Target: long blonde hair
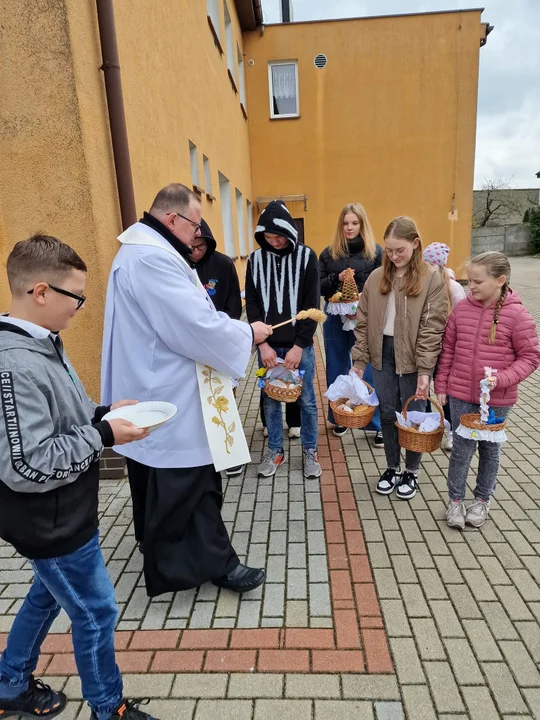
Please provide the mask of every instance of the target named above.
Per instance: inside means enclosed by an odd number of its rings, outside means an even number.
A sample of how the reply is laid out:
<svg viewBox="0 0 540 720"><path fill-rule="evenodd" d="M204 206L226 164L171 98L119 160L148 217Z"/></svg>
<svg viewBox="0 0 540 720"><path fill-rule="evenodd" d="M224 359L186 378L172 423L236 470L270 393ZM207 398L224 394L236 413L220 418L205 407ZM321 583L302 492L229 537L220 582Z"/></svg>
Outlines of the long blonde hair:
<svg viewBox="0 0 540 720"><path fill-rule="evenodd" d="M360 227L359 235L364 240L364 253L366 257L372 260L376 257L376 240L365 210L361 204L357 203L346 204L340 214L333 240L330 246L330 254L333 260L335 260L348 255L348 243L343 231L343 223L346 214L351 213L356 215L359 221Z"/></svg>
<svg viewBox="0 0 540 720"><path fill-rule="evenodd" d="M501 289L500 295L495 305L492 324L488 338L489 343L493 345L495 343L497 326L499 322L500 311L510 287L510 281L511 267L508 258L502 253L495 251L487 251L470 259L468 264L474 264L483 266L491 277L497 279L503 276L505 277L505 281Z"/></svg>
<svg viewBox="0 0 540 720"><path fill-rule="evenodd" d="M422 279L428 267L423 258L422 241L417 226L411 218L404 216L399 216L390 222L384 233L384 240L392 236L398 239L407 241L411 243L418 239L418 245L413 251L404 279L403 291L407 295L414 297L419 295L422 290ZM381 294L386 295L393 289L396 268L385 251L382 264L383 272L379 287Z"/></svg>

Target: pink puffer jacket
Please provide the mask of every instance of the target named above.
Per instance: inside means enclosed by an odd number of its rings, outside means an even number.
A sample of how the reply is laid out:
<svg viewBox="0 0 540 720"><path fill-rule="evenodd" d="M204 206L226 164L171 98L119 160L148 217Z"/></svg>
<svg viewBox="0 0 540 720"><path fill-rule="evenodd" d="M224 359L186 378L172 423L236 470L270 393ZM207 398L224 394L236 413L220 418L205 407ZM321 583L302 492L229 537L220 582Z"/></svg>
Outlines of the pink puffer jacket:
<svg viewBox="0 0 540 720"><path fill-rule="evenodd" d="M437 394L443 394L472 403L479 403L480 382L484 375L484 366L497 369L497 385L491 394L490 406L503 407L515 405L518 397L518 385L540 366L540 353L535 323L528 310L524 307L518 294L510 290L500 310L495 343L490 345L488 339L493 320L494 304L486 308L469 295L456 305L448 321L443 340L443 346L435 379L435 390Z"/></svg>

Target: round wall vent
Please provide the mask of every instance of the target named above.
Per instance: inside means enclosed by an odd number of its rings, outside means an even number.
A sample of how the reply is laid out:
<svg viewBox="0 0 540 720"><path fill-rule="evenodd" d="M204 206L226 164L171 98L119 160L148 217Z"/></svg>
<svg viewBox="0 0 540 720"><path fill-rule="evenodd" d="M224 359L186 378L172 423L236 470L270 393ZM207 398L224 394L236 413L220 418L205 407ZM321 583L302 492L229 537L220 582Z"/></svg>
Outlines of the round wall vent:
<svg viewBox="0 0 540 720"><path fill-rule="evenodd" d="M326 67L328 60L326 56L327 55L320 53L322 54L317 54L314 59L314 63L317 68L322 69Z"/></svg>

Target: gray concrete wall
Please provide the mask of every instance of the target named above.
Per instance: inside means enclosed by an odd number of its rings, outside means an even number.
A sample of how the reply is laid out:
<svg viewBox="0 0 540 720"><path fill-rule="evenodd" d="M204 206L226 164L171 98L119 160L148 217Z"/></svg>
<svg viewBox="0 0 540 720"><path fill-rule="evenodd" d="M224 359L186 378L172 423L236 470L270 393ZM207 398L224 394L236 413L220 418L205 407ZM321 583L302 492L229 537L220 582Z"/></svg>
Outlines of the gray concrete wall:
<svg viewBox="0 0 540 720"><path fill-rule="evenodd" d="M530 226L525 224L517 224L501 227L485 227L472 230L471 247L471 257L486 251L497 251L502 252L511 257L516 256L528 255L532 254L533 250L531 242Z"/></svg>
<svg viewBox="0 0 540 720"><path fill-rule="evenodd" d="M516 189L475 190L473 194L473 227L479 227L485 216L487 203L491 207L492 214L485 227L498 227L522 223L526 209L538 206L540 199L540 192L538 188L522 189Z"/></svg>

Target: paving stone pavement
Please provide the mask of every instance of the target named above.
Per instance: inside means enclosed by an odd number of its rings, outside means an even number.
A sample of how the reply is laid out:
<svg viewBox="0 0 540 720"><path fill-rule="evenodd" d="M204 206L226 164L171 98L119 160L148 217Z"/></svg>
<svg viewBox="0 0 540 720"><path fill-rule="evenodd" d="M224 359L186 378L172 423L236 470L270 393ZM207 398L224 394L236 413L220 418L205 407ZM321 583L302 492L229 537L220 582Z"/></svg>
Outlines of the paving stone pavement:
<svg viewBox="0 0 540 720"><path fill-rule="evenodd" d="M369 718L376 720L451 718L540 718L540 439L539 428L540 374L536 374L522 386L519 403L510 418L509 441L503 446L501 472L489 522L481 530L451 531L445 524L447 454L441 451L424 458L420 492L410 503L376 495L372 490L384 463L384 452L373 448L368 434L355 430L340 441L327 434L321 420L321 461L325 470L320 482L302 480L300 441L288 441L290 460L272 481L257 479L253 467L226 482L224 515L240 557L268 569L266 587L242 599L209 586L148 601L142 583L142 560L134 547L129 492L126 481L105 481L100 494L102 545L116 587L120 613L117 637L119 662L125 674L126 694L153 697L151 707L160 718L263 720L278 712L284 719ZM39 669L53 686L64 687L71 700L65 718L88 718L73 660L67 617L60 615L47 642ZM0 544L0 632L7 632L32 578L27 564L6 545ZM513 284L540 325L540 259L513 259ZM264 446L258 415L258 395L252 374L240 389L239 404L255 462ZM317 366L321 393L325 388L322 359Z"/></svg>

